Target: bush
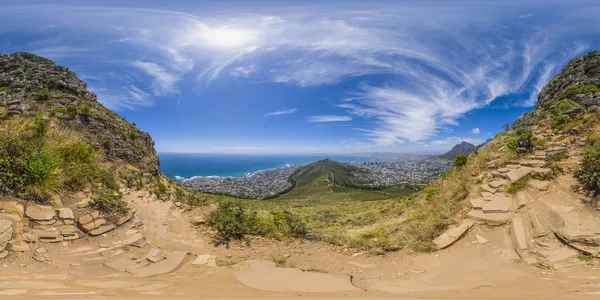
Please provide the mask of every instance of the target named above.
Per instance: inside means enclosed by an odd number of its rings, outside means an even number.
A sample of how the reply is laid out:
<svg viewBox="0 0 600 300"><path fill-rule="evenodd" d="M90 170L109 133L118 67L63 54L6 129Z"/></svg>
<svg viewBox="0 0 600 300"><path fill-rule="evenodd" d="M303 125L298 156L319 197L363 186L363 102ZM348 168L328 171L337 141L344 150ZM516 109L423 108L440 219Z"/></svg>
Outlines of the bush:
<svg viewBox="0 0 600 300"><path fill-rule="evenodd" d="M157 185L157 193L155 194L160 195L165 194L167 189L165 185L161 182L159 181Z"/></svg>
<svg viewBox="0 0 600 300"><path fill-rule="evenodd" d="M75 117L77 113L78 109L77 108L75 105L68 105L66 109L67 114L72 117Z"/></svg>
<svg viewBox="0 0 600 300"><path fill-rule="evenodd" d="M574 174L577 179L582 183L585 189L592 192L596 195L600 192L600 146L596 145L586 148L583 157L578 168Z"/></svg>
<svg viewBox="0 0 600 300"><path fill-rule="evenodd" d="M597 86L593 85L587 85L582 88L583 93L595 93L600 91Z"/></svg>
<svg viewBox="0 0 600 300"><path fill-rule="evenodd" d="M576 86L570 85L572 86L569 86L564 90L563 95L566 97L571 97L575 95L580 94L582 93L581 89L577 86Z"/></svg>
<svg viewBox="0 0 600 300"><path fill-rule="evenodd" d="M558 115L552 119L551 124L551 128L559 131L564 129L566 124L570 123L573 120L569 117L564 115Z"/></svg>
<svg viewBox="0 0 600 300"><path fill-rule="evenodd" d="M245 238L246 236L255 232L254 228L257 221L256 213L249 213L241 204L233 202L225 202L220 204L218 210L211 214L209 220L209 224L217 231L218 235L217 243L220 244L222 243L227 244L232 240Z"/></svg>
<svg viewBox="0 0 600 300"><path fill-rule="evenodd" d="M132 140L137 138L138 136L138 134L137 133L132 131L132 132L129 133L129 138L132 139Z"/></svg>
<svg viewBox="0 0 600 300"><path fill-rule="evenodd" d="M508 187L507 186L506 192L511 194L515 194L519 191L524 190L527 186L528 180L529 182L529 177L525 177L518 180L513 183Z"/></svg>
<svg viewBox="0 0 600 300"><path fill-rule="evenodd" d="M458 168L465 166L467 162L468 158L467 156L463 154L459 154L455 159L454 161L454 165L457 169Z"/></svg>
<svg viewBox="0 0 600 300"><path fill-rule="evenodd" d="M579 105L575 102L567 99L562 99L564 100L556 101L548 101L544 102L543 107L550 112L555 115L559 115L572 108L577 106Z"/></svg>
<svg viewBox="0 0 600 300"><path fill-rule="evenodd" d="M306 222L289 212L284 211L282 212L273 212L269 215L265 216L260 216L257 218L258 222L256 228L258 234L270 237L277 238L287 237L302 238L306 236L308 232Z"/></svg>
<svg viewBox="0 0 600 300"><path fill-rule="evenodd" d="M525 127L517 127L515 130L515 136L509 139L507 143L507 147L515 152L519 147L530 148L534 145L533 135L529 129Z"/></svg>
<svg viewBox="0 0 600 300"><path fill-rule="evenodd" d="M37 100L41 101L45 101L50 99L50 97L49 92L47 88L43 88L45 89L38 90L35 95Z"/></svg>
<svg viewBox="0 0 600 300"><path fill-rule="evenodd" d="M121 194L109 189L103 188L96 192L96 193L92 199L94 200L94 204L95 208L105 213L110 214L126 214L129 210L126 202L122 198L122 194Z"/></svg>
<svg viewBox="0 0 600 300"><path fill-rule="evenodd" d="M25 134L14 132L9 133L0 132L0 193L5 194L13 194L20 195L25 191L28 183L27 169L30 161L33 157L36 148L32 142L31 136Z"/></svg>

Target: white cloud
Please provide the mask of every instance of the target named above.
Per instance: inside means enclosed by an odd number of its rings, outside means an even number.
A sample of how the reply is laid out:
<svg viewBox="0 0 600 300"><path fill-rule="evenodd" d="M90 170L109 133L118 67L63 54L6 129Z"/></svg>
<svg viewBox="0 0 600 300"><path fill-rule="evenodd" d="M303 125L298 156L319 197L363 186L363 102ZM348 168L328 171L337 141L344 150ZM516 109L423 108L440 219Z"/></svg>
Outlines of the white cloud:
<svg viewBox="0 0 600 300"><path fill-rule="evenodd" d="M293 114L297 112L299 110L295 108L290 108L292 109L286 109L278 111L270 112L266 114L264 115L266 116L276 116L289 114Z"/></svg>
<svg viewBox="0 0 600 300"><path fill-rule="evenodd" d="M474 134L479 134L480 133L480 129L479 128L475 128L470 131Z"/></svg>
<svg viewBox="0 0 600 300"><path fill-rule="evenodd" d="M451 145L452 146L460 143L465 142L475 145L479 145L483 143L485 141L481 139L476 139L461 137L451 136L453 137L448 137L444 139L431 141L429 144L433 145L442 146L447 146Z"/></svg>
<svg viewBox="0 0 600 300"><path fill-rule="evenodd" d="M347 116L333 115L317 115L315 116L311 116L308 118L308 122L343 122L352 121L352 117Z"/></svg>
<svg viewBox="0 0 600 300"><path fill-rule="evenodd" d="M233 69L229 72L232 76L248 78L251 74L256 72L259 69L254 65L250 65L245 67L244 66L240 66Z"/></svg>
<svg viewBox="0 0 600 300"><path fill-rule="evenodd" d="M154 94L159 96L161 95L172 94L177 92L176 86L179 79L176 75L170 73L162 67L152 62L134 61L131 65L141 70L153 78L152 86Z"/></svg>

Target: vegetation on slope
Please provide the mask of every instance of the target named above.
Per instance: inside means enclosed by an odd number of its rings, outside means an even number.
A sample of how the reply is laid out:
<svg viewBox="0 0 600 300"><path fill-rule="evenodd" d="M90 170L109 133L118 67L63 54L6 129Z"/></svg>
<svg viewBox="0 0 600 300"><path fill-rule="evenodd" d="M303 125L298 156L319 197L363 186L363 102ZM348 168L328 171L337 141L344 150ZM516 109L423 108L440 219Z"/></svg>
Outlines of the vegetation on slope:
<svg viewBox="0 0 600 300"><path fill-rule="evenodd" d="M81 137L71 131L52 128L47 125L47 121L42 115L34 120L6 120L0 123L0 193L13 195L43 202L48 200L55 193L62 191L78 191L93 183L100 183L103 187L114 190L118 190L118 185L111 170L111 166L102 162L98 151L88 144L82 141Z"/></svg>

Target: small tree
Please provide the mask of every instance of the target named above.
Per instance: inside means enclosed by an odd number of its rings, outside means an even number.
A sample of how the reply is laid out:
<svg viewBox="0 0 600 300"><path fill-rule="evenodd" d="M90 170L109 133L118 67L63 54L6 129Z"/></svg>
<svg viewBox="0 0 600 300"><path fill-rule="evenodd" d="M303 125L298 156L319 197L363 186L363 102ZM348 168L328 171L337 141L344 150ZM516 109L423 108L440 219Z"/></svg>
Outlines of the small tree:
<svg viewBox="0 0 600 300"><path fill-rule="evenodd" d="M508 131L510 128L510 124L507 122L505 122L501 125L504 130L504 131Z"/></svg>
<svg viewBox="0 0 600 300"><path fill-rule="evenodd" d="M467 156L463 154L459 154L455 159L454 161L454 165L457 169L458 168L465 166L467 162L468 158Z"/></svg>

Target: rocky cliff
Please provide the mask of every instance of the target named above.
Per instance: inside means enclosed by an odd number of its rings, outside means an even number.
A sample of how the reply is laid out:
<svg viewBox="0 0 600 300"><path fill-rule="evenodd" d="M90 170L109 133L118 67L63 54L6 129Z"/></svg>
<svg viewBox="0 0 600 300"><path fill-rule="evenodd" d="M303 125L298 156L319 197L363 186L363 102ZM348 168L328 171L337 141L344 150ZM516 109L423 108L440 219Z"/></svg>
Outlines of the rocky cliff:
<svg viewBox="0 0 600 300"><path fill-rule="evenodd" d="M78 78L75 73L64 67L60 66L49 60L29 53L15 53L11 55L0 55L0 119L34 118L42 112L50 118L51 127L66 128L80 132L83 138L94 147L103 150L106 161L122 162L133 165L140 170L153 174L158 174L158 158L150 135L103 106L97 100L96 95L86 89L88 85Z"/></svg>

